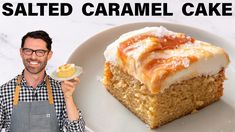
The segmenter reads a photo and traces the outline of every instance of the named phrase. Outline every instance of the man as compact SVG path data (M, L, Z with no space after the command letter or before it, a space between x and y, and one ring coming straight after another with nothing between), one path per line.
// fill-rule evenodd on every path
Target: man
M74 93L76 87L79 82L79 77L69 81L58 82L46 74L45 68L47 64L47 61L51 59L52 55L51 47L52 41L48 34L44 31L34 31L26 34L22 39L20 53L23 63L25 67L22 73L0 87L0 132L4 127L7 132L57 132L61 131L74 132L83 132L85 128L85 123L81 115L81 113L77 108L72 97L73 91Z

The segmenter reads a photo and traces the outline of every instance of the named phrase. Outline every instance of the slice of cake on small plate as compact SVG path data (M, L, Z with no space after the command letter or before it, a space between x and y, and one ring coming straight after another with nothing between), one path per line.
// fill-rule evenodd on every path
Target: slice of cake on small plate
M76 77L80 76L80 75L83 71L82 67L78 66L77 66L74 64L64 64L60 66L57 69L51 73L51 77L54 79L59 81L72 80Z
M198 110L220 99L223 94L223 83L225 79L224 71L229 63L229 58L226 52L221 48L208 43L193 38L182 33L178 33L170 31L163 27L147 27L145 28L130 32L122 35L107 47L104 53L105 59L104 74L103 83L109 92L138 117L152 128L158 127L166 123Z
M58 67L56 71L58 77L63 78L70 77L75 73L77 69L76 70L75 64L65 64L63 65Z

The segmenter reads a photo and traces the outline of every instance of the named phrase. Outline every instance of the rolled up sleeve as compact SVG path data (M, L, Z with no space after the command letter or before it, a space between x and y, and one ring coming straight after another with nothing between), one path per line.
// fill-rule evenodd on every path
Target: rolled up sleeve
M0 106L0 131L2 131L4 122L4 120L3 107L2 98L0 94L0 103L1 101Z
M68 116L64 116L67 118L65 118L64 127L65 128L67 132L85 132L85 122L82 115L81 111L79 111L79 115L80 115L78 120L72 121L71 121L66 117Z

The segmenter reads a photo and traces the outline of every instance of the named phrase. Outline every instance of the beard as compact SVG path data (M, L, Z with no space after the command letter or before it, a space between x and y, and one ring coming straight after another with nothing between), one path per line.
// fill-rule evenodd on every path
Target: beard
M23 59L23 63L25 67L25 68L29 73L33 74L37 74L43 71L45 68L47 64L47 60L46 59L42 61L35 59ZM32 66L33 64L31 63L36 63L36 66Z

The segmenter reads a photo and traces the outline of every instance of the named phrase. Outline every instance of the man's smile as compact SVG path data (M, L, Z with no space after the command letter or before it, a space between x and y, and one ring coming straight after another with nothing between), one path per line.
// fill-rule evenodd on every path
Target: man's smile
M29 64L34 65L36 65L40 63L37 61L29 61Z

